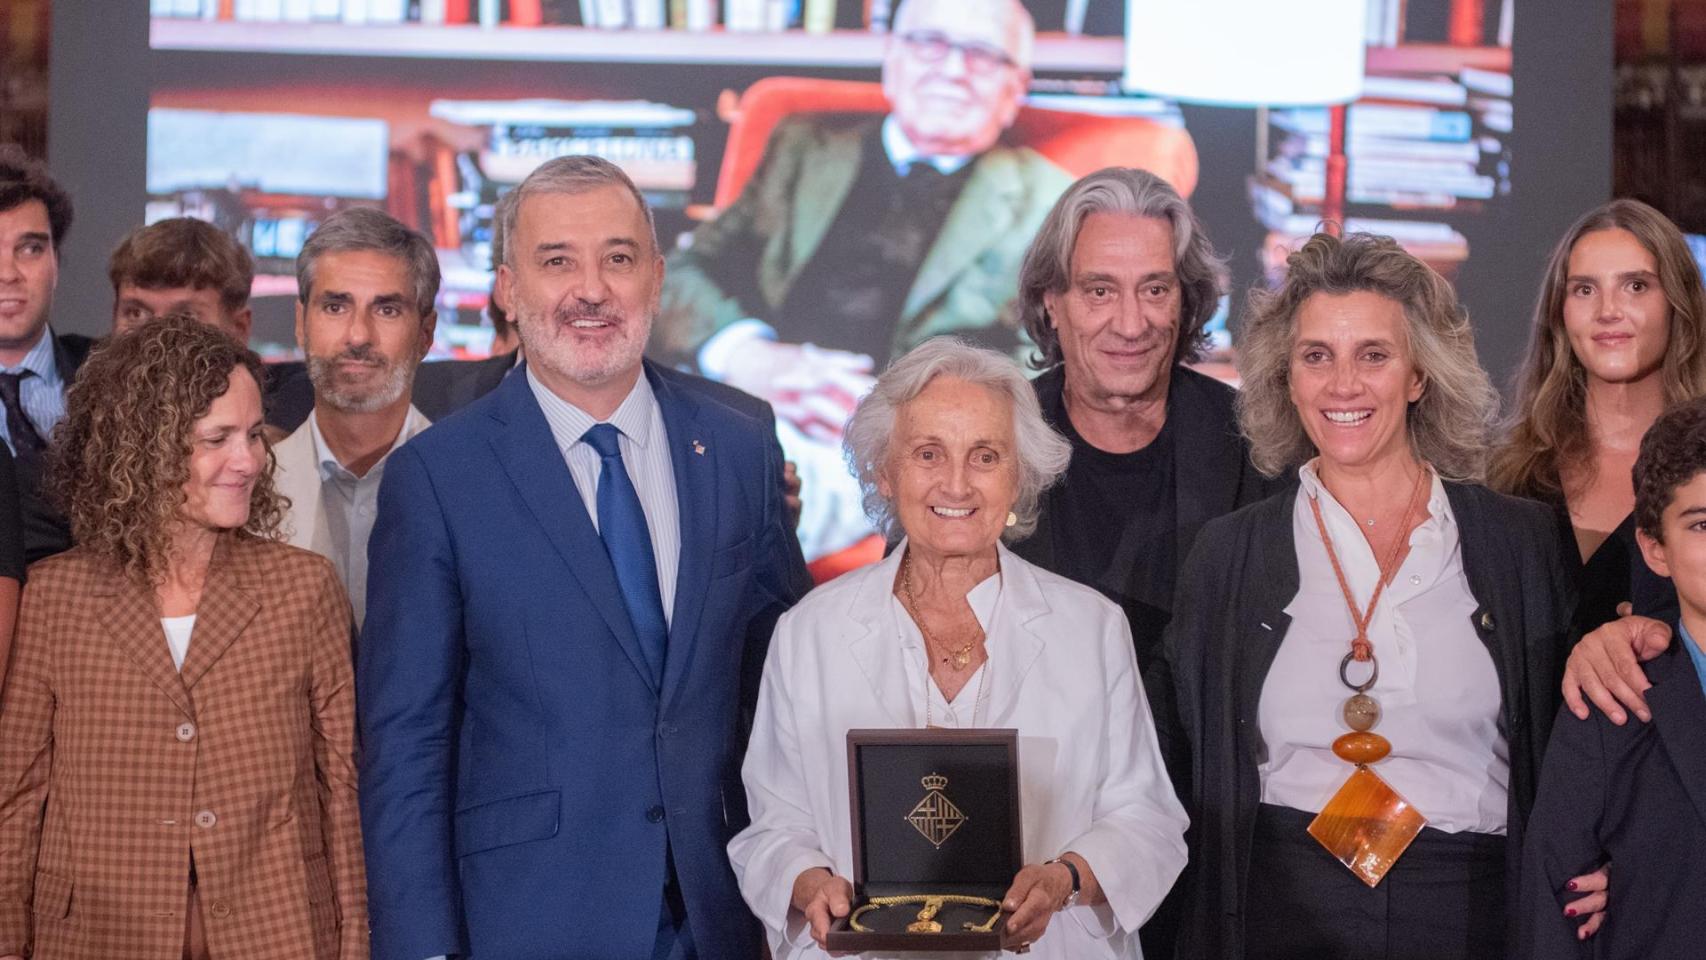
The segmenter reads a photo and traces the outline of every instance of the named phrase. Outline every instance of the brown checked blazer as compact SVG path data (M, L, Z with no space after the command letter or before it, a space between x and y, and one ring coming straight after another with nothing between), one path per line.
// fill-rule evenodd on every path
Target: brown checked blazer
M350 646L350 608L330 561L301 549L222 534L216 546L182 671L175 669L151 591L79 548L36 565L26 586L10 670L0 697L0 955L21 954L40 960L181 960L192 854L210 954L222 960L366 960L368 927L353 751L354 701Z

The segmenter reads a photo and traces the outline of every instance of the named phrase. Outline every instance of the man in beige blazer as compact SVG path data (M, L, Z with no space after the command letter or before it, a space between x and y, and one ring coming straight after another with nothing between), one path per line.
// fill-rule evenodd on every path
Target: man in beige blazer
M440 274L431 241L381 211L359 207L332 216L308 239L297 260L299 300L296 310L296 332L314 389L314 409L304 424L275 447L275 485L291 502L285 525L291 543L331 558L348 593L358 629L365 617L368 543L385 462L392 451L431 424L410 402L412 381L433 339Z

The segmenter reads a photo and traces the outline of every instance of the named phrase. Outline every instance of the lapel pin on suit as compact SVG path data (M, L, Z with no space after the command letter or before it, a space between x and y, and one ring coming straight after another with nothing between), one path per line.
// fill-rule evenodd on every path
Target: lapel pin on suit
M696 455L704 456L707 447L697 439L693 441L693 449Z

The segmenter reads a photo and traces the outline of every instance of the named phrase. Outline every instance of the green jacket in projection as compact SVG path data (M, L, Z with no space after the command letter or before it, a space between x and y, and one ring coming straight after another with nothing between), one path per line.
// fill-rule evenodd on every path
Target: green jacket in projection
M671 254L651 351L661 361L692 366L698 350L715 332L745 317L765 320L784 303L796 279L818 250L854 184L870 140L881 135L882 117L831 114L791 119L780 123L768 142L763 162L737 199L715 219L695 229L690 247ZM956 333L1017 350L1025 342L1015 319L1019 269L1026 249L1051 206L1071 182L1069 175L1033 149L998 145L977 157L906 297L891 340L893 357L933 335Z

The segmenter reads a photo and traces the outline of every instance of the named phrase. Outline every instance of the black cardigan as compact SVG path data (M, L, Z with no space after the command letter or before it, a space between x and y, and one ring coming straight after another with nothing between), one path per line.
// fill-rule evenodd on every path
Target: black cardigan
M1206 525L1181 573L1162 658L1152 665L1147 689L1165 691L1152 704L1163 751L1192 817L1187 897L1190 903L1177 954L1182 958L1237 960L1245 954L1244 917L1253 829L1260 797L1258 703L1266 676L1290 623L1285 608L1300 590L1293 529L1296 487ZM1507 902L1515 906L1523 827L1534 799L1542 752L1561 699L1559 684L1571 636L1573 587L1558 554L1555 521L1545 505L1495 493L1481 486L1447 482L1445 488L1459 531L1465 575L1477 604L1471 624L1491 652L1502 691L1501 729L1508 741L1510 759Z

